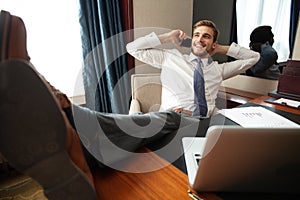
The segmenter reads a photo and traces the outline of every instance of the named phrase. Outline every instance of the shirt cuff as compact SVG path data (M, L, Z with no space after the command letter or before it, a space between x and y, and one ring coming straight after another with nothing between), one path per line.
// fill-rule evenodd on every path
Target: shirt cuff
M237 44L233 42L230 46L228 51L226 55L228 56L235 57L238 53L241 47Z
M161 43L157 35L153 32L145 36L141 37L137 39L132 42L128 43L126 47L128 52L134 51L139 49L143 49L152 48L157 46L161 44Z
M160 45L161 43L157 35L155 35L157 34L153 32L145 36L145 40L146 40L149 46L154 47Z

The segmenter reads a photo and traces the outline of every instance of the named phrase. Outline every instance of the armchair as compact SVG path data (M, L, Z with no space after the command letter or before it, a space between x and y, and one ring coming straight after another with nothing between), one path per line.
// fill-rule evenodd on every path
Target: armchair
M131 77L132 100L130 104L129 114L140 113L145 113L153 111L158 111L161 103L161 92L162 88L160 79L160 75L161 74L158 73L154 74L133 74Z

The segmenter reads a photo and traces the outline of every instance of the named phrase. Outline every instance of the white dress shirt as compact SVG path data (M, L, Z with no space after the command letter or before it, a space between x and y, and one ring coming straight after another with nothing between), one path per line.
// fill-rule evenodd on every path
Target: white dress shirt
M151 34L141 37L130 43L126 46L128 53L137 59L154 67L161 69L162 95L160 111L176 108L181 108L192 111L195 109L194 98L193 77L196 64L195 60L197 57L193 54L183 54L177 49L163 49L155 48L162 43L161 42L155 33L151 33ZM223 80L232 77L241 73L252 66L258 61L260 56L257 52L241 47L233 42L228 50L227 55L235 58L238 60L232 62L228 62L220 64L216 61L208 62L208 59L202 59L206 98L208 111L206 116L210 116L216 112L215 106L215 102L219 88Z

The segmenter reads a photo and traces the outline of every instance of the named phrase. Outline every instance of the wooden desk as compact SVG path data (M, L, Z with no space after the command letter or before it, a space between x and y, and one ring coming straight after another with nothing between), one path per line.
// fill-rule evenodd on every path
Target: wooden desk
M133 200L137 199L144 200L168 200L178 199L182 200L186 199L188 200L192 199L188 196L187 191L189 188L187 175L182 172L146 148L142 148L139 152L148 153L148 157L142 157L138 159L130 159L123 163L126 169L136 168L136 165L149 165L156 167L167 166L156 171L145 173L131 173L119 171L110 168L98 169L95 173L95 185L100 200L122 200ZM217 195L210 193L202 193L198 196L205 199L218 200L222 199L217 196Z
M292 113L296 114L300 114L300 109L298 109L282 105L273 103L268 103L264 101L268 99L269 98L271 97L269 96L263 96L259 97L255 99L249 101L249 102L270 107L280 110L281 110Z
M226 108L232 108L243 104L248 102L261 96L260 94L252 93L253 92L242 91L237 89L224 87L223 90L219 90L218 95L218 97L216 101L216 105L220 108L223 108L225 104L226 106Z
M146 148L142 148L139 152L148 153L148 157L136 159L127 159L123 166L129 169L133 169L140 165L151 166L155 167L166 166L156 171L145 173L132 173L124 172L109 168L101 169L100 167L95 173L95 186L100 200L116 200L120 199L125 200L139 199L144 200L169 200L177 199L182 200L186 199L188 200L192 199L186 194L189 187L187 175L157 155ZM262 96L260 97L249 101L249 102L272 107L281 110L297 114L300 114L300 110L280 105L263 102L266 99L270 97L266 96ZM198 196L206 200L218 200L223 199L213 193L198 193ZM240 199L235 196L234 199ZM257 199L254 195L253 199Z

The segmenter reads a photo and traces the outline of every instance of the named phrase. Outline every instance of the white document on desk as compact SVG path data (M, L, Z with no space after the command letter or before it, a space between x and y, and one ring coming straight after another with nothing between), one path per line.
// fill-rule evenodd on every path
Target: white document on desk
M275 127L273 128L282 127L292 127L299 128L300 126L296 123L286 118L267 109L259 106L252 106L248 107L242 107L227 109L223 109L218 112L235 122L243 127Z
M298 101L284 98L280 98L274 101L274 103L276 103L286 105L297 108L300 108L300 102Z

